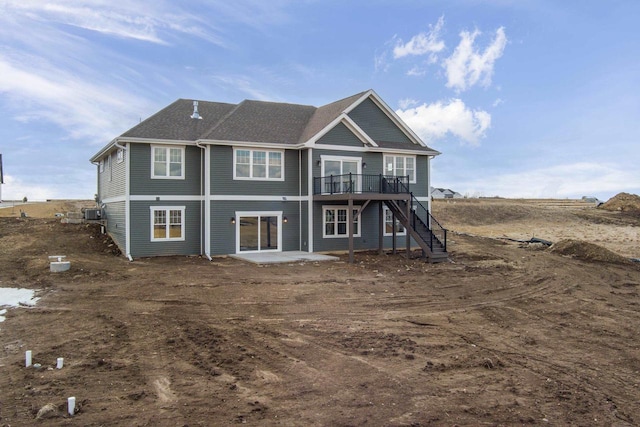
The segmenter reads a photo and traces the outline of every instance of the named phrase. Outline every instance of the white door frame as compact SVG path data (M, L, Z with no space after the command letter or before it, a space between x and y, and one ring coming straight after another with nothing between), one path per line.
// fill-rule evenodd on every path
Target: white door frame
M235 215L236 227L236 254L240 254L264 252L282 252L282 223L283 211L236 211ZM240 237L241 217L259 217L258 224L259 228L261 226L260 217L264 217L266 216L277 217L277 249L270 249L260 250L260 241L258 241L258 250L252 251L240 251ZM260 239L260 229L258 229L258 239Z

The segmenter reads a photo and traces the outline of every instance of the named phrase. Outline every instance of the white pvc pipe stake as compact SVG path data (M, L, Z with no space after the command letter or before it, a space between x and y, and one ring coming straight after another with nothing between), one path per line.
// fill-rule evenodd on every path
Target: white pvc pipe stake
M74 397L68 397L68 411L69 415L73 416L75 412L75 408L76 398Z
M31 350L27 350L25 353L25 365L26 367L30 367L32 364L32 352Z
M64 358L60 357L61 358L57 358L57 363L56 368L58 369L62 369L64 362Z

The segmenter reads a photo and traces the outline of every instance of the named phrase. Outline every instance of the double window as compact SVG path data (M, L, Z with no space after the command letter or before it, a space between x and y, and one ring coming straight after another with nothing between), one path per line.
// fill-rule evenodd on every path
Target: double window
M348 208L335 206L323 206L323 238L348 237L349 233L348 226ZM360 237L360 231L358 213L361 208L357 207L353 209L353 228L354 226L353 233L354 237Z
M151 206L151 241L185 241L185 225L184 221L185 213L185 206Z
M185 151L184 147L152 146L152 154L151 177L158 179L184 179Z
M235 148L234 151L234 179L278 180L284 180L283 151L273 151Z
M388 155L384 156L384 168L385 166L384 175L403 176L409 176L409 183L416 183L416 172L415 168L416 160L416 156L401 156Z

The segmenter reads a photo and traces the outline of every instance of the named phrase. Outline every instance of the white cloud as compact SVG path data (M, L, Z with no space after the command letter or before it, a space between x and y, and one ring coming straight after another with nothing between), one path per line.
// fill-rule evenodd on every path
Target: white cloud
M504 103L504 100L500 98L498 98L493 102L492 106L495 107L496 107Z
M640 172L636 170L621 170L618 165L613 164L589 162L577 162L496 175L456 183L455 186L470 194L480 194L488 196L498 195L504 197L539 198L560 198L569 197L574 198L587 195L608 194L612 195L622 191L636 191L640 177Z
M415 66L408 71L407 70L407 75L410 76L416 76L418 77L426 75L426 69L423 69L417 66Z
M61 194L52 194L52 189L45 185L25 183L18 178L11 175L4 175L4 183L2 187L2 201L16 200L21 201L25 196L30 201L40 201L52 198L63 198Z
M507 42L507 38L503 26L496 31L495 37L491 43L483 52L479 52L474 45L476 39L481 33L477 30L471 33L463 30L460 34L461 40L451 56L446 59L443 64L446 71L447 81L447 87L453 88L459 91L463 91L477 84L487 88L491 83L495 61L502 56Z
M394 59L396 59L411 55L420 55L437 53L443 50L446 47L444 41L440 40L440 33L444 24L444 18L442 15L438 20L435 26L429 25L430 31L420 33L412 37L407 43L403 44L401 39L399 40L393 50Z
M172 33L180 33L195 36L219 45L224 44L221 38L208 20L203 19L166 2L144 0L133 2L116 2L100 0L79 0L49 1L45 2L38 0L5 0L3 10L4 20L28 20L34 22L43 22L63 24L118 37L160 44L168 44Z
M277 99L257 87L261 86L251 78L243 75L215 75L211 77L219 82L222 86L231 88L247 94L251 99L265 101L277 101Z
M431 104L425 104L412 108L399 109L396 112L401 119L425 141L432 141L445 137L448 133L471 145L479 145L480 139L484 137L491 124L491 115L484 110L470 110L461 99L453 99L446 103L441 101Z
M134 123L133 119L139 112L150 110L147 102L117 88L97 80L92 80L58 69L52 64L32 57L24 56L10 58L0 54L0 92L8 98L7 107L15 114L14 119L24 122L35 122L43 120L54 123L67 131L69 137L77 139L84 138L96 142L103 143Z
M399 102L399 106L401 110L405 110L410 107L419 103L418 101L410 98L404 98L406 99L401 99Z

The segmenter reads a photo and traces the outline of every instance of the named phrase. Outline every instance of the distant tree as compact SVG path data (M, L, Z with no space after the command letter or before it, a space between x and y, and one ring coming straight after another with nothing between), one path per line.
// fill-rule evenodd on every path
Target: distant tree
M26 196L24 197L23 198L23 203L27 203L27 199L28 200Z

